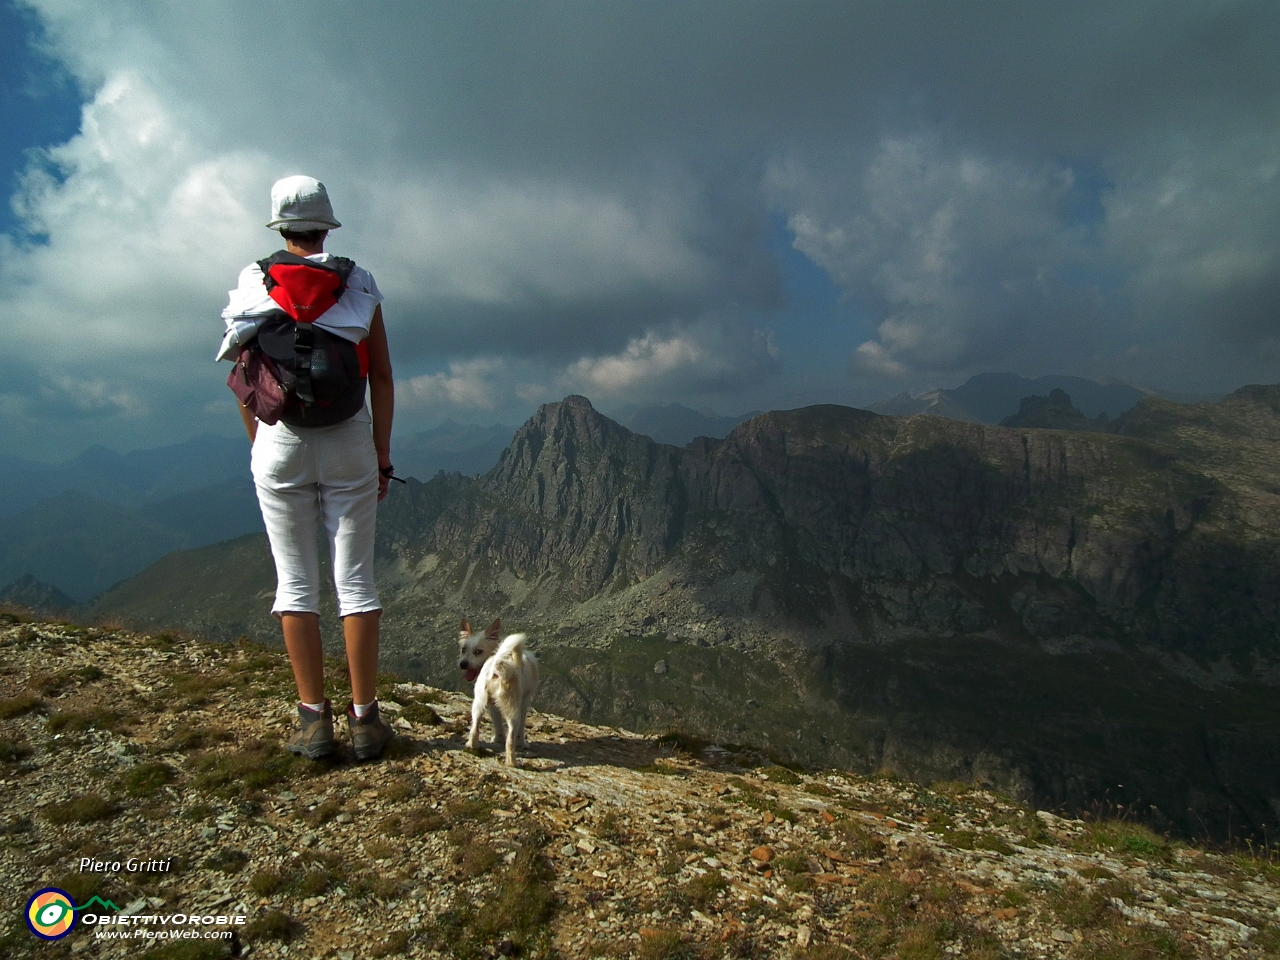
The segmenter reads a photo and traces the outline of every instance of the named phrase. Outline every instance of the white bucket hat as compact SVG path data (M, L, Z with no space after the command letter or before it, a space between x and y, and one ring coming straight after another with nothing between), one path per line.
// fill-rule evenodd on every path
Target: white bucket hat
M324 185L312 177L298 175L284 178L274 184L271 191L272 209L272 219L266 226L270 229L286 229L297 232L334 229L342 226L334 217L331 203Z

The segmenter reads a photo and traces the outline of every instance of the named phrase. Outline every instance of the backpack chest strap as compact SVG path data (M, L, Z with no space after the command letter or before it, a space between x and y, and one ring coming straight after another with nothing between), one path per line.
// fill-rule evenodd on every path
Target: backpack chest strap
M310 323L297 323L295 327L295 338L294 342L295 360L294 372L295 380L294 391L300 400L309 403L314 402L315 398L311 374L314 343L314 329Z

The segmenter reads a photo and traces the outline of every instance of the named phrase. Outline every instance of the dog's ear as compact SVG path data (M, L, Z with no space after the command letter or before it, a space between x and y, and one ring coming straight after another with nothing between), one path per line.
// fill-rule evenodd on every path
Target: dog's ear
M470 635L471 631L471 626L467 620L463 619L461 622L461 632L464 637Z
M494 621L488 628L486 632L486 636L492 638L496 638L499 636L501 628L501 623L500 618Z

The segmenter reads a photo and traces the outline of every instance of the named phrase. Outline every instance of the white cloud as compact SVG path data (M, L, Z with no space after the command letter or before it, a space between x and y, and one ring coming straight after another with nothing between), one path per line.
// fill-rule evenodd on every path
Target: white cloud
M31 236L23 240L0 236L0 286L7 316L13 319L11 339L22 356L74 364L93 362L108 370L128 356L139 358L172 355L175 351L203 349L207 357L219 334L218 303L233 281L249 239L248 216L240 198L255 193L263 179L262 159L242 154L208 155L180 123L181 105L171 103L136 74L122 73L110 77L84 109L81 132L67 143L49 150L26 173L13 205Z
M631 340L624 349L614 354L584 356L568 366L556 381L565 390L632 399L657 399L666 391L678 390L686 394L721 391L751 380L764 380L778 372L782 358L770 335L737 316L705 316L701 321L663 333L652 331Z
M566 384L577 382L586 384L608 393L624 390L684 368L692 368L705 358L706 354L696 342L684 335L664 337L652 332L640 338L632 340L620 355L602 357L582 358L570 367L564 378Z
M562 366L540 359L487 355L449 362L448 370L415 376L397 383L398 409L428 411L438 415L502 409L515 404L532 405L557 400L572 392L611 402L651 402L675 395L687 396L731 391L745 380L758 384L778 374L782 360L770 335L736 315L704 317L697 322L637 336L615 353L585 355Z
M1069 171L1050 166L1028 169L945 144L938 136L917 135L882 139L867 165L833 174L825 168L813 172L796 160L776 166L771 178L777 198L794 209L788 220L796 246L877 317L876 338L863 342L852 355L854 370L874 376L901 376L917 371L946 371L990 359L991 343L1000 341L1013 350L1059 316L1048 304L1064 294L1054 282L1053 271L1071 250L1072 240L1056 209L1070 184Z
M464 410L494 410L500 398L504 400L507 364L498 358L476 358L451 363L448 371L414 377L398 385L397 395L410 405L437 408L442 404Z

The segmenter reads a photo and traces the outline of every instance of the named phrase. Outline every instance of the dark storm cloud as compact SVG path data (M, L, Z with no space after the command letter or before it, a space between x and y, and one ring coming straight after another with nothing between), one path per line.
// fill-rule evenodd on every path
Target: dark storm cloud
M770 382L789 398L802 389L767 334L785 284L767 240L776 221L858 308L841 330L815 316L811 338L829 344L831 370L855 370L862 392L895 392L905 380L958 378L988 367L1173 379L1204 387L1266 377L1280 264L1280 6L1256 2L920 3L645 2L381 3L351 10L296 3L39 2L30 4L48 28L49 50L92 94L79 135L43 161L53 176L30 175L17 201L25 223L49 242L0 246L6 316L37 363L59 357L72 376L89 377L89 357L126 356L140 327L147 350L193 370L237 266L265 252L266 189L277 176L306 170L328 183L345 225L331 245L376 268L402 364L430 397L520 407L520 400L462 386L470 371L520 370L522 398L610 370L612 387L640 399L687 384L741 385L759 406ZM190 264L159 297L146 265L168 256ZM182 378L144 399L155 408Z

